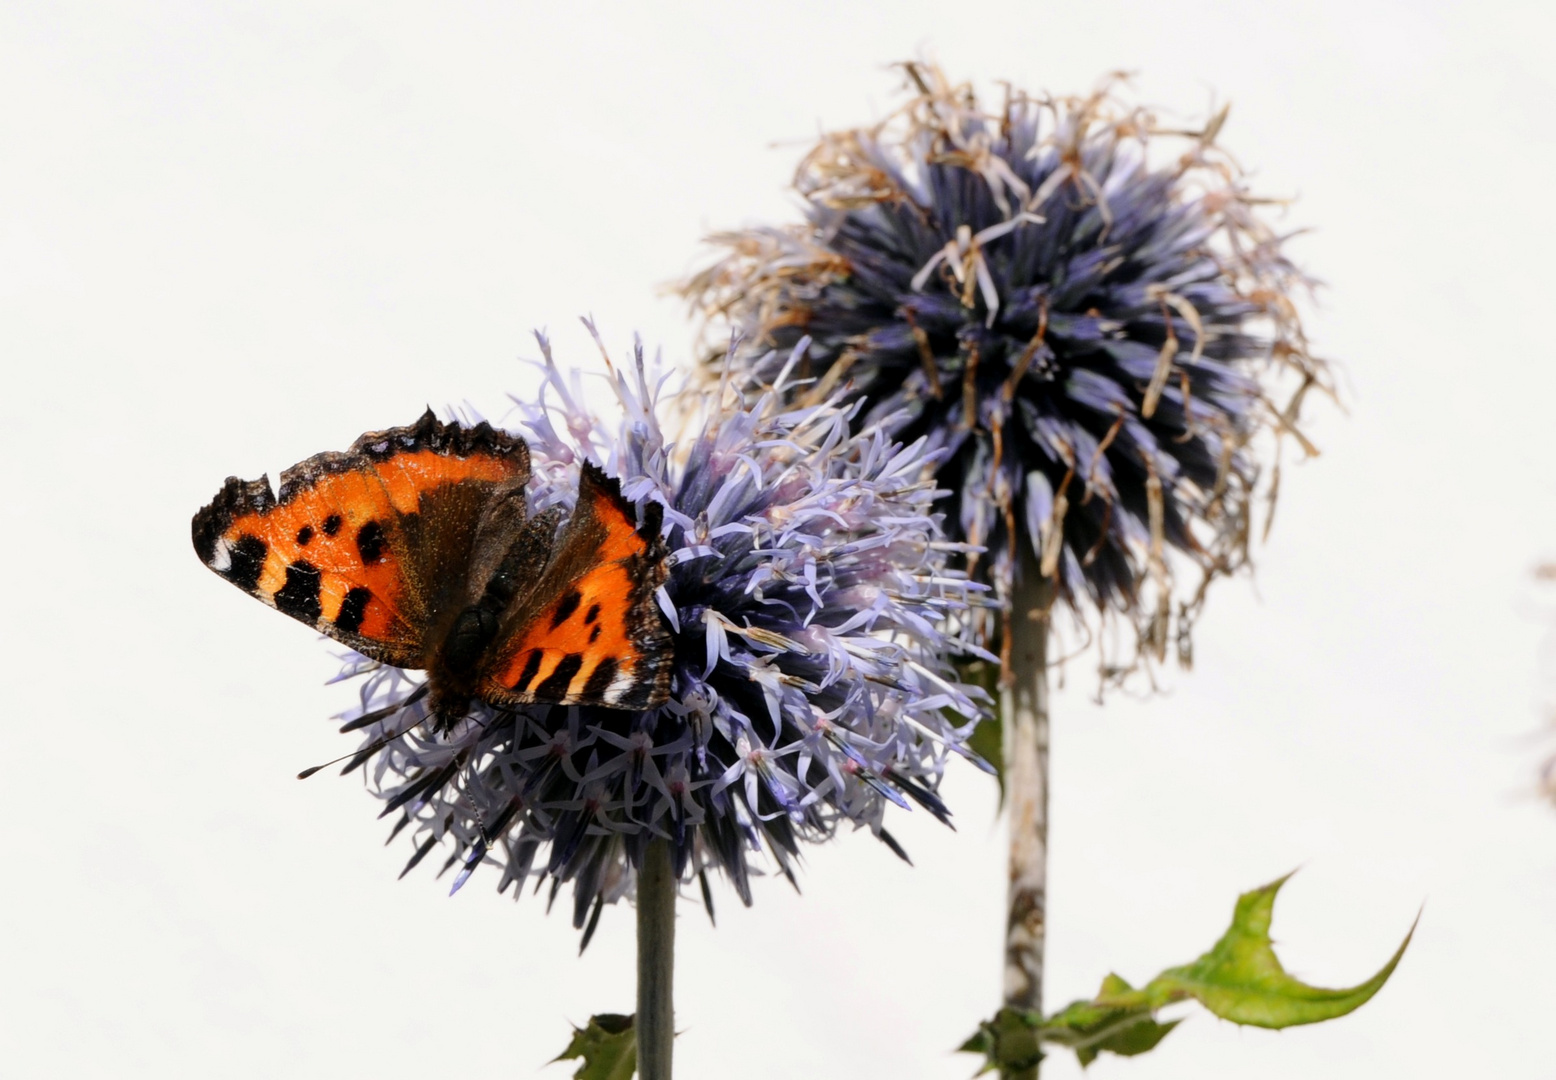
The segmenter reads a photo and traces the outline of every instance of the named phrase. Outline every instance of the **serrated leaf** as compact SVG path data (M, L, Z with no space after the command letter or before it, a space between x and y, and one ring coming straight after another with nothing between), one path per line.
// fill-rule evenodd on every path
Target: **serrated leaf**
M1178 1019L1161 1024L1150 1017L1122 1027L1091 1043L1076 1047L1077 1058L1083 1067L1088 1066L1101 1052L1106 1051L1121 1056L1133 1056L1150 1051L1182 1021Z
M1146 1052L1158 1044L1179 1021L1158 1024L1149 1009L1143 1006L1130 1009L1098 1006L1092 1002L1078 1001L1044 1021L1032 1012L1006 1007L985 1023L957 1050L982 1055L985 1060L977 1075L997 1070L1003 1077L1024 1075L1045 1057L1040 1044L1051 1043L1073 1049L1084 1067L1105 1050L1125 1057Z
M1181 1021L1157 1022L1151 1009L1143 1004L1124 1007L1098 1004L1094 1001L1076 1001L1044 1022L1039 1032L1042 1040L1065 1046L1075 1051L1082 1067L1089 1065L1103 1051L1123 1056L1132 1056L1152 1050ZM1127 983L1115 975L1108 975L1097 998L1131 990Z
M1217 1016L1239 1024L1277 1029L1336 1018L1353 1011L1372 998L1393 973L1414 933L1415 925L1385 966L1367 981L1348 989L1326 989L1305 984L1285 971L1274 951L1269 933L1275 897L1289 875L1238 897L1231 926L1214 947L1191 964L1167 970L1138 990L1113 973L1105 978L1095 999L1078 1001L1046 1019L1022 1010L1002 1009L958 1049L985 1056L980 1073L998 1070L1004 1075L1014 1075L1039 1061L1041 1042L1072 1048L1084 1067L1104 1051L1130 1057L1151 1050L1181 1021L1157 1022L1155 1012L1167 1005L1193 998Z
M636 1071L637 1053L634 1015L601 1014L592 1016L584 1028L574 1028L573 1036L567 1048L551 1061L582 1060L574 1075L574 1080L631 1080Z
M1139 991L1120 992L1099 997L1101 1003L1130 1008L1142 1004L1153 1010L1169 1003L1194 998L1217 1016L1240 1024L1276 1029L1318 1022L1347 1015L1372 998L1393 973L1413 935L1415 925L1387 963L1367 981L1346 989L1327 989L1306 984L1287 973L1275 953L1269 933L1275 898L1290 875L1239 896L1230 928L1211 950L1190 964L1163 972Z

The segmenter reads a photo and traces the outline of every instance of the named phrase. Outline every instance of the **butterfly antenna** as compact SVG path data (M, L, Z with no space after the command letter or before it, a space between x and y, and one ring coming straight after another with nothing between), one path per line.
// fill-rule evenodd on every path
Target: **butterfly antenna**
M342 755L330 761L303 770L296 775L299 780L307 779L324 769L345 760L371 755L397 740L422 722L418 721L390 734L384 735L367 746ZM351 730L365 725L362 721L370 723L383 719L411 705L423 695L423 691L419 689L397 704L374 711L347 723L341 731Z
M297 779L301 780L309 778L322 770L342 761L362 755L375 753L401 737L417 725L413 724L402 730L383 737L371 744L358 750L353 751L321 764L304 769L297 774Z

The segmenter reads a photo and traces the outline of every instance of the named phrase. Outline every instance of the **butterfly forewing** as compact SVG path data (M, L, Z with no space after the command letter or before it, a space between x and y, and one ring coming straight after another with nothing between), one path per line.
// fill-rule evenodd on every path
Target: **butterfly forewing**
M440 424L429 411L416 425L363 435L348 453L319 454L283 472L278 499L265 480L247 482L231 477L214 501L194 516L193 541L203 563L248 593L366 655L401 667L421 667L437 601L428 585L444 586L449 575L447 555L463 535L466 552L475 524L460 519L480 512L489 492L500 485L523 484L529 473L527 446L484 425L469 429ZM424 517L423 504L438 504L439 512Z

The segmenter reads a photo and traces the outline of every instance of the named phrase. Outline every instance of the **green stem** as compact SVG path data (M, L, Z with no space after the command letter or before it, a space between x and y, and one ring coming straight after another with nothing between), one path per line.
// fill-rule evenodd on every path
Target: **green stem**
M1010 834L1009 879L1004 978L1004 1004L1041 1015L1046 923L1049 762L1049 701L1047 677L1048 616L1052 585L1042 574L1025 544L1011 606L1009 669L1001 689L1000 704L1004 741L1004 763ZM1035 1080L1039 1071L1036 1066L1007 1076L1004 1080Z
M638 875L637 892L637 942L638 946L636 1036L639 1080L672 1080L672 1047L674 1035L673 990L675 911L677 891L669 842L655 839L648 846Z

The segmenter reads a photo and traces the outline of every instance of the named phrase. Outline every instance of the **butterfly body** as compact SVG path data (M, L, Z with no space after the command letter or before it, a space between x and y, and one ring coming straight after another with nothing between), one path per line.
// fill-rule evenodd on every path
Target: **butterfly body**
M375 660L428 673L430 711L444 727L464 716L475 699L500 708L535 702L641 709L661 703L668 695L672 646L652 595L667 574L658 507L650 504L641 526L615 481L588 462L582 466L575 509L564 523L558 509L532 515L528 509L529 452L524 440L484 425L442 424L429 412L414 425L365 434L345 453L322 453L283 472L278 495L267 482L231 479L191 523L195 550L206 566L248 593Z

